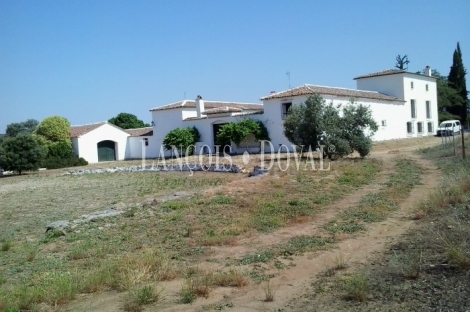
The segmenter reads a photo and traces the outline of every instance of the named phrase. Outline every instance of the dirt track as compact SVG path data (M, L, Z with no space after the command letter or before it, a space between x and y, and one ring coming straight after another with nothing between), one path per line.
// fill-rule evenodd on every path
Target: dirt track
M340 211L356 204L366 194L379 189L381 184L385 182L389 174L393 172L393 160L398 157L404 157L416 160L423 170L423 174L421 178L422 184L415 187L403 202L398 210L388 217L386 221L368 225L366 232L338 242L335 249L302 256L294 257L293 262L295 266L287 267L271 280L271 284L277 289L274 302L264 302L264 283L258 284L252 283L248 286L238 289L221 287L214 290L208 299L198 299L192 305L175 304L177 293L181 288L182 280L174 280L163 285L167 298L166 302L158 305L158 311L200 311L205 306L216 303L232 303L234 307L228 310L239 311L272 311L279 308L291 310L288 305L293 298L301 297L318 273L322 272L340 256L348 259L350 269L354 269L355 264L366 262L373 255L383 250L386 245L394 241L408 230L415 223L411 219L414 207L426 199L429 194L439 183L439 171L432 163L417 156L411 152L417 148L439 144L437 140L420 145L402 148L398 151L393 148L379 148L378 152L373 152L370 157L383 161L383 169L373 181L356 192L322 210L312 221L281 229L272 233L248 238L237 246L214 247L214 254L212 258L221 259L236 258L246 254L255 252L262 246L277 244L284 242L293 236L321 234L325 231L322 226L336 215ZM121 304L122 294L114 293L106 293L77 301L69 306L67 311L118 311ZM213 262L200 264L205 268L217 270L223 268L223 264ZM145 311L154 311L156 307L148 307Z

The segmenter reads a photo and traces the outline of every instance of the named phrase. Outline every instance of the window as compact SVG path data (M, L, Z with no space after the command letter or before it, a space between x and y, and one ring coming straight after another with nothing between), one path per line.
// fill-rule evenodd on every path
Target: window
M433 129L433 124L432 122L428 122L427 125L427 131L428 133L432 133L434 132Z
M411 81L411 89L415 88L414 87L414 83L415 82Z
M414 132L413 122L407 122L407 133L409 134L413 134Z
M284 119L287 115L292 105L292 103L282 103L282 119Z
M423 122L418 122L418 133L423 133L424 131Z
M430 101L426 101L426 118L429 119L431 118L431 106Z
M428 90L429 92L429 85L427 83L425 87L427 92Z
M382 120L381 124L383 125L381 126L386 126L386 120Z
M413 99L411 99L411 118L416 118L416 101Z
M149 145L148 138L144 138L145 146L148 146Z

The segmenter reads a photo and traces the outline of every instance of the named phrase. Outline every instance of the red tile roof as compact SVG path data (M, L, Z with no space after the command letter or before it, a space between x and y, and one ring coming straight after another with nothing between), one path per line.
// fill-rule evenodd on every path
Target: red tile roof
M124 132L126 132L127 131L113 124L106 121L102 122L101 122L83 125L73 126L72 125L70 129L71 134L70 137L73 138L82 136L100 127L105 124L107 124L111 126Z
M405 102L404 100L391 96L381 93L373 91L369 91L350 89L329 87L310 85L306 84L295 88L280 92L271 94L265 97L261 98L261 100L266 100L270 99L291 97L296 96L317 94L322 95L329 95L341 97L354 98L363 98L379 100L392 101L398 101Z
M236 112L242 112L243 110L242 108L226 106L223 107L219 107L205 110L204 111L200 113L203 114L208 115L213 114L227 113Z
M79 137L94 130L107 123L108 122L101 122L97 123L90 124L75 126L71 126L71 138Z
M354 78L355 80L357 79L373 77L389 75L405 73L407 73L407 71L398 69L387 69L389 70L385 70L368 74L362 75Z
M256 110L258 111L244 112L238 113L234 116L240 117L241 116L247 116L252 115L263 114L264 112L264 110ZM183 120L186 121L197 120L211 118L210 116L203 116L199 117L189 117Z
M147 136L152 136L153 134L153 127L145 127L145 128L127 129L123 130L126 132L130 134L130 136L134 137Z
M204 101L205 110L222 107L227 107L240 108L243 110L254 110L263 109L262 104L248 103L232 102L210 101ZM151 109L150 111L154 111L171 109L182 108L196 108L196 102L193 100L186 100L178 102Z

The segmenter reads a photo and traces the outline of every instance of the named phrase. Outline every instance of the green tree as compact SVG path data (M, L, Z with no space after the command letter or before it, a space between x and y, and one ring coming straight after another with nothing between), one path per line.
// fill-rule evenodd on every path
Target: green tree
M396 58L396 63L395 67L401 70L407 70L409 62L407 54L406 56L405 54L402 58L399 54Z
M187 149L190 155L194 152L194 144L200 140L200 136L199 132L196 127L188 127L186 128L178 128L174 129L167 133L163 141L164 148L167 150L172 150L173 147L180 150L181 154L185 153Z
M455 89L460 96L462 100L461 105L448 106L448 110L451 114L459 116L462 123L466 123L467 119L468 101L468 93L466 87L466 70L463 64L462 55L459 43L457 43L457 47L454 51L453 56L453 63L450 70L448 77L448 81L450 86Z
M329 158L338 157L342 157L356 151L363 157L367 156L370 152L372 144L371 136L378 130L378 126L372 116L371 109L361 104L356 104L353 99L348 104L343 107L340 105L326 104L322 97L316 94L309 97L306 102L300 105L291 107L290 112L284 121L284 133L290 142L306 150L310 148L315 149L321 145L324 145L324 152ZM339 114L342 110L342 116Z
M46 155L46 149L37 141L35 137L30 134L25 133L21 133L14 137L9 137L5 138L0 147L0 167L6 170L14 171L21 174L25 171L33 171L39 169L39 167Z
M70 133L70 122L66 118L59 116L52 116L46 118L41 122L37 128L34 133L39 137L39 141L47 144L54 143L65 142L71 146Z
M135 115L127 113L121 113L114 117L108 120L108 122L113 124L123 129L133 129L138 128L149 127L150 125L138 119Z
M21 133L25 133L32 134L39 124L38 120L32 119L27 119L29 120L23 122L17 123L12 123L8 125L7 124L6 132L6 136L10 137L14 137L19 134Z
M269 140L268 132L266 128L262 122L258 120L256 121L252 119L245 119L238 122L233 122L226 124L222 126L217 134L216 141L219 142L234 142L238 148L242 142L247 142L246 140L250 134L253 134L257 141L264 140Z

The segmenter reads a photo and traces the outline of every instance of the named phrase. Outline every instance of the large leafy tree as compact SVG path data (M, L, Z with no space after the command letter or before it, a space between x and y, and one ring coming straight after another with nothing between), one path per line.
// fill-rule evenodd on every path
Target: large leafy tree
M6 132L6 136L10 137L14 137L21 133L25 133L29 134L33 133L39 124L38 120L33 119L29 119L25 121L18 123L12 123L8 125L7 124Z
M46 155L46 148L40 144L35 137L30 134L25 133L21 133L14 137L9 137L5 138L0 147L0 167L6 170L14 171L21 174L25 171L33 171L39 169L41 163L44 159Z
M461 51L459 43L457 43L457 47L454 51L453 56L453 63L450 70L448 77L448 81L450 86L455 89L460 96L462 100L462 105L449 106L448 111L453 114L459 116L463 124L467 121L468 99L468 94L466 86L466 70L463 64Z
M370 108L356 103L352 99L349 104L342 107L340 105L336 106L331 103L327 105L320 95L315 94L307 99L305 103L291 107L289 114L284 121L284 134L292 143L298 146L302 146L306 151L310 148L315 149L323 144L325 153L329 157L342 157L356 151L363 157L369 154L372 144L371 136L378 130L378 126L373 118Z
M138 119L135 115L127 113L121 113L114 117L108 120L108 122L113 124L123 129L133 129L138 128L149 127L150 125Z
M66 118L59 116L52 116L46 118L41 122L37 128L34 133L39 137L40 142L44 142L48 145L55 143L59 143L64 142L71 145L70 134L70 122Z

